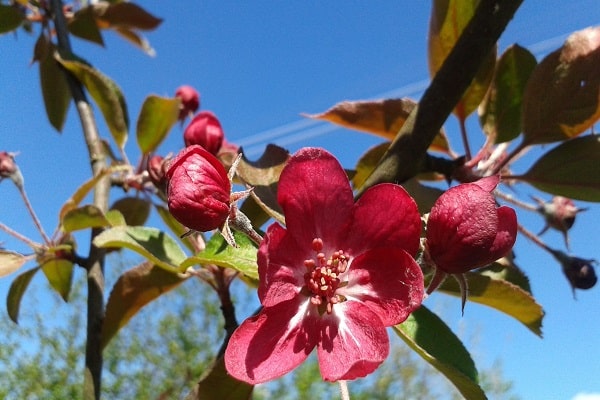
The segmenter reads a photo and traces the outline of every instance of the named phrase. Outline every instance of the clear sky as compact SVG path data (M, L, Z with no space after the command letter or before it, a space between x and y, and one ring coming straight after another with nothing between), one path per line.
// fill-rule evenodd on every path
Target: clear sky
M139 2L148 10L165 20L158 30L147 35L158 56L151 58L111 33L105 34L106 49L78 40L73 41L74 51L119 83L127 100L133 127L126 149L132 162L139 156L133 131L140 106L147 94L172 95L179 84L191 84L202 93L202 108L216 112L230 141L243 144L254 158L270 140L293 151L306 145L327 147L349 169L367 147L380 142L377 138L301 119L300 113L318 113L343 100L357 100L377 97L410 96L417 99L428 80L426 45L430 1L414 1L246 2L220 1ZM575 301L558 265L548 254L531 245L524 237L517 240L517 263L530 276L534 294L546 310L542 340L515 321L483 306L468 304L462 318L458 301L437 294L426 300L432 308L443 307L447 323L456 328L479 364L488 365L500 357L506 378L515 382L515 391L525 400L572 399L579 393L600 393L600 286L589 291L579 291ZM0 150L21 151L17 159L25 177L26 189L47 231L52 232L57 222L57 210L89 173L79 122L72 106L64 132L60 136L48 124L41 100L37 65L29 67L35 38L22 32L0 36ZM515 42L532 49L539 57L560 45L568 33L600 23L600 3L596 0L526 0L500 41L500 51ZM573 255L600 259L598 247L600 209L597 205L577 203L582 207L591 206L591 210L579 216L570 236ZM5 181L0 187L0 222L39 240L14 188ZM180 127L176 127L161 148L162 153L179 151L183 144ZM520 220L536 233L544 223L537 215L519 213ZM455 150L462 151L453 118L445 125ZM543 237L551 247L563 249L562 235L548 231ZM27 251L19 243L0 232L0 241L9 249ZM473 115L468 128L475 143L483 139ZM0 280L0 296L3 300L14 275ZM103 135L109 134L97 113ZM520 166L530 165L526 158ZM2 309L0 318L8 318Z

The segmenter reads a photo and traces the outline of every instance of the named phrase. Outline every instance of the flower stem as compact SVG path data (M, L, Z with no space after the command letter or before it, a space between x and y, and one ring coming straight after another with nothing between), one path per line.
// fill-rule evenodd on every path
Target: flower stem
M51 241L45 232L29 200L25 190L23 186L20 186L19 189L20 194L31 217L37 229L44 240L45 244L49 245Z
M0 230L2 230L8 234L30 246L34 250L39 248L43 246L37 243L17 232L0 222Z
M463 144L467 161L471 159L472 158L471 153L470 147L468 139L467 134L465 123L465 119L464 118L460 118L460 130Z
M347 382L346 380L341 380L339 381L338 381L340 388L340 396L341 400L350 400L350 397Z

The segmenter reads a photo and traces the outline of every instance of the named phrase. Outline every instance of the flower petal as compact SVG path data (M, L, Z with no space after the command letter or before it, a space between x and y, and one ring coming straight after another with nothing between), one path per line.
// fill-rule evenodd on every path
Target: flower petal
M517 218L515 210L509 207L503 206L497 209L498 213L498 231L495 239L490 249L490 257L492 258L489 262L494 261L506 255L512 248L516 240L518 224L517 223Z
M318 331L317 316L306 315L307 302L301 303L296 300L292 300L270 307L264 308L257 316L249 318L242 323L231 336L225 352L225 365L228 372L237 379L252 384L262 383L282 376L295 368L304 361L316 345L318 337Z
M410 313L419 307L423 299L424 288L423 275L419 266L409 254L403 250L392 248L378 248L366 252L352 260L348 274L348 286L338 289L338 293L346 297L348 302L361 302L370 308L374 314L379 316L384 326L390 326L398 324L404 321Z
M350 219L354 202L352 190L348 179L343 169L335 157L327 151L317 148L303 148L291 157L281 174L278 189L278 200L284 211L288 231L294 236L301 247L310 248L313 238L318 237L323 239L325 243L336 243L339 236L344 230Z
M366 249L377 247L396 247L406 250L410 255L415 255L419 247L419 239L421 231L421 220L416 203L401 186L388 183L374 186L368 189L355 204L352 224L348 231L349 238L343 244L353 254L359 254Z
M335 305L332 315L324 315L321 319L321 335L318 345L318 358L321 374L324 380L328 381L349 380L365 376L373 372L385 359L389 353L389 339L386 330L378 316L368 307L358 302L346 302Z
M266 307L273 306L278 303L289 300L298 295L301 288L305 283L304 278L306 271L303 261L311 256L310 249L304 249L299 247L284 228L277 223L273 223L267 230L258 252L258 261L259 282L258 295L262 305Z

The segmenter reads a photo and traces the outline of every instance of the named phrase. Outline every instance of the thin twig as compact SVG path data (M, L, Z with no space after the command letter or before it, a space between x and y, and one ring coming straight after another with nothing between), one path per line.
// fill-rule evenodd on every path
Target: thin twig
M42 238L47 245L50 245L51 241L49 237L46 234L42 226L40 221L35 212L29 200L24 187L19 187L19 191L27 209L34 223Z

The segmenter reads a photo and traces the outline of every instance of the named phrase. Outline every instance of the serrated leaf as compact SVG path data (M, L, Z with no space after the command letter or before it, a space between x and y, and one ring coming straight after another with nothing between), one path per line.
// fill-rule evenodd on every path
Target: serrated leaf
M68 297L71 289L72 283L74 264L68 260L57 258L53 258L43 263L41 267L51 287L59 293L65 302L68 301Z
M485 394L478 383L478 373L470 355L462 343L444 322L440 318L425 307L421 306L409 316L407 320L401 324L393 327L394 330L402 340L426 361L441 372L459 391L465 398L471 400L486 399Z
M346 128L353 129L377 135L385 138L389 140L393 140L416 105L415 101L408 98L400 99L387 99L368 101L345 101L337 104L325 112L318 114L303 114L308 118L322 120L340 125ZM446 136L442 130L435 138L430 147L430 150L444 152L449 152L449 145Z
M96 69L80 61L67 60L60 58L57 60L82 83L90 94L100 109L115 142L122 149L127 141L128 127L128 121L127 110L124 97L119 87L109 78Z
M0 34L6 33L14 30L18 28L25 19L25 16L18 7L10 6L11 5L0 4Z
M510 141L516 138L522 131L521 124L522 117L521 112L524 92L528 80L537 63L534 55L526 49L518 45L513 45L507 49L498 61L495 73L487 95L479 109L480 123L485 133L494 138L494 143L501 143Z
M534 70L525 89L523 104L523 131L525 144L537 144L553 142L575 137L590 128L600 116L600 46L600 26L588 28L570 35L562 47L545 57Z
M98 207L91 205L85 205L85 206L73 209L67 212L62 220L62 224L64 232L71 232L91 228L103 227L110 226L110 223L103 213Z
M151 262L171 272L184 272L185 268L178 267L184 260L186 256L175 240L164 232L158 229L149 227L129 226L119 226L107 229L94 238L93 243L99 247L110 248L114 247L121 248L127 248L141 255Z
M162 21L162 19L155 17L139 6L133 3L127 2L122 2L111 4L104 2L100 2L93 5L94 9L94 13L100 27L104 29L121 27L138 29L143 30L154 30Z
M254 386L235 379L227 372L224 361L224 357L222 356L216 359L203 375L193 390L193 399L212 399L235 400L250 400Z
M479 269L476 273L498 280L504 280L516 285L527 292L532 294L529 278L525 274L514 262L511 256L507 256L483 268Z
M6 276L14 272L23 266L27 262L36 256L26 256L16 252L4 250L0 250L0 277Z
M104 42L102 36L95 19L93 6L87 6L77 11L69 22L68 25L69 32L78 37L100 45L104 47Z
M218 234L214 234L206 244L205 250L183 261L181 265L181 270L186 270L188 267L199 264L212 264L227 268L231 268L236 270L253 279L258 279L257 254L257 247L247 236L234 230L235 241L239 247L235 248L227 244L224 238Z
M163 294L175 288L187 279L175 274L156 267L151 262L145 262L125 272L119 277L112 290L107 302L105 316L102 328L101 338L102 348L104 348L119 330L122 327L143 307Z
M168 133L177 121L180 110L180 100L177 98L165 98L154 95L150 95L145 100L142 106L137 122L137 141L142 154L148 154L154 152L166 137Z
M279 177L289 157L289 151L275 145L269 144L266 148L264 153L258 160L253 162L248 160L244 157L241 159L237 169L237 173L241 180L248 185L254 188L252 195L260 206L272 217L284 224L283 212L277 201L277 192Z
M123 215L126 225L135 226L139 226L144 225L150 215L151 202L145 199L136 197L123 197L112 204L109 210L114 210L118 211Z
M34 54L34 61L39 61L39 69L41 89L47 117L52 126L60 133L63 129L72 96L64 71L53 56L56 52L56 48L50 41L45 34L41 34L36 43Z
M600 159L600 135L587 135L564 142L541 156L525 174L514 178L526 181L538 189L552 194L585 201L600 202L600 175L599 171Z
M428 56L430 75L434 77L458 40L462 32L473 16L479 2L478 0L434 0L430 21L428 40ZM493 74L496 58L496 48L494 48L481 65L473 81L454 109L454 113L462 122L476 109L486 93Z
M12 282L8 293L6 302L8 315L14 323L18 323L18 316L19 314L21 301L28 286L36 272L41 268L36 267L21 274Z
M520 287L507 281L494 279L474 272L467 272L466 277L468 284L468 300L494 308L514 318L523 324L534 333L541 337L542 335L541 329L544 312L542 308L531 295ZM455 279L449 278L440 286L439 290L446 293L459 297L461 296L461 291L458 283Z

